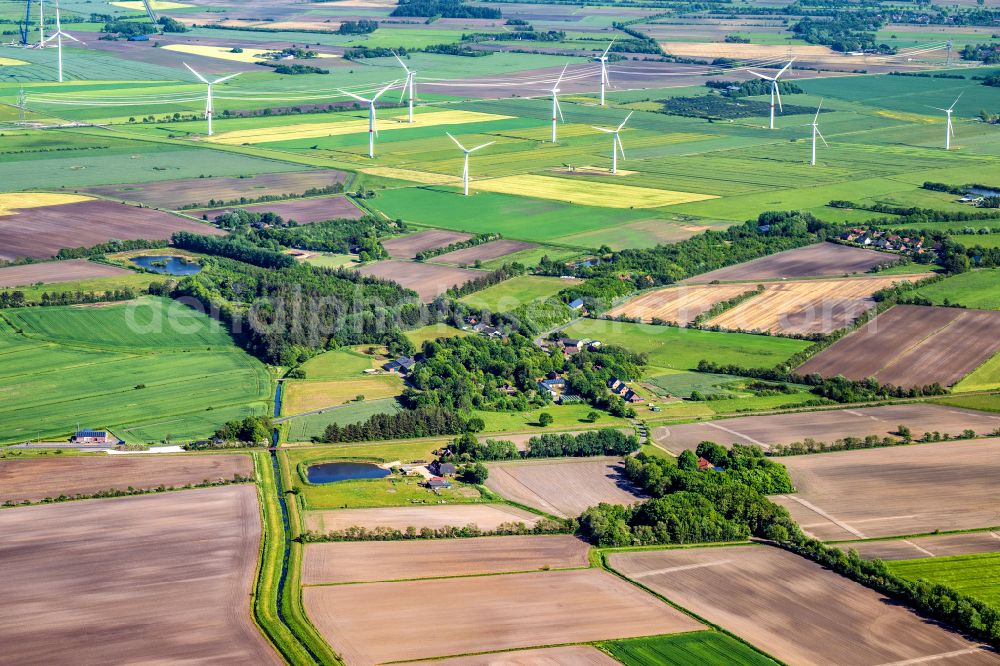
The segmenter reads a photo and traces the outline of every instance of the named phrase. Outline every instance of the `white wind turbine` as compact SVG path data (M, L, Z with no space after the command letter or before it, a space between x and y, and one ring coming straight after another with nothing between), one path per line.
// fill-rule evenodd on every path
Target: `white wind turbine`
M793 57L773 78L750 70L746 70L751 74L760 78L771 82L770 119L770 129L774 129L774 115L775 99L777 98L779 109L783 112L780 95L778 80L781 75L791 66L794 61Z
M816 166L816 152L817 144L816 142L817 136L821 139L826 147L829 147L818 127L818 120L821 110L823 100L821 99L816 112L813 122L807 125L812 127L812 148L810 165Z
M376 110L375 103L379 97L396 84L398 81L394 81L389 84L377 92L371 99L367 99L352 93L337 89L340 93L365 103L369 104L369 152L368 154L369 158L374 158L374 139L377 134L376 117Z
M596 129L602 132L613 134L612 155L612 167L611 171L612 175L616 175L617 171L617 161L618 151L620 151L623 159L625 158L623 147L620 138L619 134L633 113L631 111L616 129L610 129L593 126Z
M57 44L58 52L58 81L63 83L63 67L62 38L65 37L76 42L80 42L80 40L65 32L61 29L60 10L57 0L56 7L56 31L47 37L42 43L55 39Z
M463 183L464 185L464 195L468 197L469 191L469 157L470 153L479 150L495 143L495 140L472 148L467 149L453 136L451 134L446 132L449 137L464 153Z
M954 109L964 92L963 90L956 99L954 103L949 108L929 107L943 112L947 115L945 149L950 151L950 141L954 134L952 119L952 114Z
M565 65L563 70L554 86L551 90L552 98L552 143L557 143L557 115L565 122L558 99L557 95L559 91L559 85L566 71L567 65Z
M205 78L186 63L182 63L190 71L202 82L206 84L207 88L207 94L205 111L205 115L207 122L207 136L213 136L212 121L214 112L213 101L213 86L238 76L240 72L233 74L211 81Z
M416 72L410 70L394 51L393 53L394 56L403 68L406 73L406 79L401 94L400 101L402 101L404 95L408 92L408 122L413 123L414 88Z
M46 40L45 35L44 12L44 0L40 0L39 5L39 41L37 47L39 48L43 48Z
M615 41L614 37L609 45L602 54L602 55L596 58L600 63L601 67L600 75L601 79L600 83L601 87L600 105L605 107L605 86L610 84L607 68L608 54Z

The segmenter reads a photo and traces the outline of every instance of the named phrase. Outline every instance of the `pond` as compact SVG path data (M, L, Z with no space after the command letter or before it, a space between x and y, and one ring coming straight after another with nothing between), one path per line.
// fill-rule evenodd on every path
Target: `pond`
M183 257L169 256L139 256L131 258L132 263L156 273L171 275L192 275L202 271L202 266L196 262L191 261Z
M308 466L307 477L310 483L320 484L355 479L376 479L390 476L390 471L369 463L341 462L325 463Z

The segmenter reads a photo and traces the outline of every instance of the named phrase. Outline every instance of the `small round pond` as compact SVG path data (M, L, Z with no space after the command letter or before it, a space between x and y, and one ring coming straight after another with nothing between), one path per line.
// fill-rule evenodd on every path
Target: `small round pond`
M182 257L172 256L138 256L130 259L135 264L150 271L161 274L186 276L199 273L202 269L200 264Z
M343 462L317 464L309 466L307 472L307 477L310 483L320 484L357 479L375 479L390 476L390 471L369 463Z

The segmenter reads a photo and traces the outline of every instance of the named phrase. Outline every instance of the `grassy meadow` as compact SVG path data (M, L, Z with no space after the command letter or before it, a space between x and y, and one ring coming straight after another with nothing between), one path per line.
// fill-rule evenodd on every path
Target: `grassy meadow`
M626 666L699 666L703 664L720 663L741 664L747 666L770 666L779 663L728 635L713 631L701 631L682 634L611 641L600 644L601 648Z
M1000 608L1000 553L983 553L979 554L929 558L915 560L886 562L887 567L895 574L914 581L922 579L934 583L943 584L996 607Z

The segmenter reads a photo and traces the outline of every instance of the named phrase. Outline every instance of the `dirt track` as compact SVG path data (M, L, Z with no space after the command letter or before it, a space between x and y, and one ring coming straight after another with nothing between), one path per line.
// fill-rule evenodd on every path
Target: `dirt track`
M109 265L89 261L85 259L74 259L65 261L36 263L0 268L0 288L34 285L39 282L48 283L57 283L129 274L133 273L129 270Z
M261 534L256 491L252 484L141 496L0 510L0 567L4 572L4 621L0 623L1 662L7 664L71 664L79 666L114 664L282 664L251 619L251 594Z
M311 587L303 588L304 607L318 630L348 664L368 664L509 649L700 630L704 626L645 592L604 571L588 569L401 582Z
M239 208L252 212L272 212L279 215L287 221L292 220L300 224L306 224L333 219L359 219L364 213L344 196L291 200L244 206L235 206L205 210L184 211L188 214L200 218L206 214L209 221L214 221L215 217Z
M409 261L388 260L365 265L357 269L363 275L394 281L404 287L415 291L424 302L429 302L452 287L461 285L473 279L487 274L485 272Z
M968 650L950 659L926 660L944 666L1000 664L1000 657L892 602L873 591L801 557L767 545L738 547L700 548L613 554L609 557L611 566L709 621L719 625L788 664L827 666L834 663L855 666L913 663L907 660Z
M369 528L386 527L403 530L409 527L424 528L460 527L473 524L484 530L494 530L504 523L523 523L531 527L537 523L539 516L502 504L478 505L417 506L382 508L308 511L305 516L305 525L307 529L324 533L356 526L361 526Z
M544 568L561 569L587 566L589 545L576 537L565 535L520 536L386 542L354 542L310 544L306 546L303 567L303 584L367 582L540 570Z
M798 492L773 498L775 502L787 508L803 530L822 540L848 540L1000 526L1000 438L994 438L787 457L780 460L786 466Z
M429 230L420 232L410 235L384 241L383 245L391 257L395 259L412 259L419 253L423 251L447 246L453 243L473 238L471 234L440 230Z
M876 265L891 263L898 258L893 255L857 248L825 242L779 253L744 263L701 274L683 281L688 284L705 284L717 280L722 282L735 281L768 280L820 276L837 276L853 273L864 273Z
M135 488L144 489L165 486L180 486L209 480L232 479L234 475L253 476L253 466L249 455L182 455L170 456L157 454L152 456L130 455L119 455L55 458L42 458L0 461L0 501L39 500L60 495L91 494L102 490Z
M962 534L932 536L907 539L845 543L840 547L845 550L854 549L865 559L903 560L994 552L1000 551L1000 534L993 531Z

